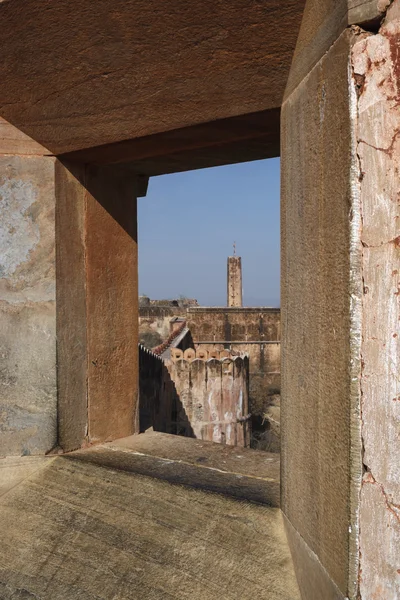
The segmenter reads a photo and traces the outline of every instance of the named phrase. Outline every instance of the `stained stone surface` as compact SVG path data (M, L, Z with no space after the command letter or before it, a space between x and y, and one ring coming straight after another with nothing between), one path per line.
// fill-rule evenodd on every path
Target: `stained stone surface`
M0 38L4 59L0 65L1 115L13 124L56 154L102 145L279 107L284 90L305 0L287 0L284 4L271 0L251 3L247 0L184 2L176 0L161 4L158 0L127 0L110 9L110 0L98 0L72 4L67 0L42 5L33 0L0 2L1 31Z
M282 393L281 400L282 444L282 510L295 530L343 596L353 598L348 588L353 580L357 555L354 545L356 513L354 507L358 500L361 463L358 376L360 372L359 361L361 274L357 203L352 195L352 169L357 167L351 140L353 102L345 90L349 87L348 68L352 34L346 30L284 103L282 123L282 199L281 216L282 238ZM312 598L310 590L305 598Z
M56 166L57 228L57 328L59 435L58 444L66 451L74 450L89 442L110 440L129 435L135 431L135 423L138 377L138 365L137 278L136 182L134 178L125 176L110 168L80 167L59 161Z
M6 488L0 498L0 517L2 524L2 544L0 550L0 597L5 600L27 599L44 600L121 600L138 599L251 600L255 598L273 600L300 600L289 553L281 514L279 509L177 484L130 472L121 471L117 463L113 468L65 455L45 459L12 487ZM127 451L114 449L114 456L123 458Z
M363 461L365 469L362 485L360 513L360 589L363 600L385 599L396 600L400 597L400 463L400 411L399 374L400 353L399 332L400 307L399 303L400 287L399 269L400 259L400 186L399 182L400 154L399 72L400 68L399 44L400 34L400 0L394 0L378 33L359 40L352 50L352 63L355 79L359 86L357 137L357 149L362 175L360 185L363 219L362 241L363 259L364 310L362 352L363 364L361 384L362 392L362 411Z
M70 458L82 460L118 468L132 473L147 474L159 479L192 487L204 489L241 499L245 499L275 507L280 507L280 462L278 454L258 451L169 434L156 432L152 432L126 438L73 453Z
M0 155L0 253L1 257L0 280L0 355L1 359L0 376L0 455L15 454L43 454L54 446L56 439L56 314L55 301L55 230L54 159L50 157Z

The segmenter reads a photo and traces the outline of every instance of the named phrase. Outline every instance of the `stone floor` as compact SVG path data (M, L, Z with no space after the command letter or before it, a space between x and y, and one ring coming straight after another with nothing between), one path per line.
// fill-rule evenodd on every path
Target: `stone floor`
M0 518L2 531L0 551L0 598L6 600L159 600L164 599L221 600L300 600L279 507L277 456L155 433L141 435L62 456L9 458L0 460Z

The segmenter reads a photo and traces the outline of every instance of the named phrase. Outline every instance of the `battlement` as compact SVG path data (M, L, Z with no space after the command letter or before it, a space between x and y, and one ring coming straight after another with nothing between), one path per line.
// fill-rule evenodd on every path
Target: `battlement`
M240 446L248 446L250 442L250 422L248 388L249 362L247 355L240 356L234 355L228 351L220 352L188 349L184 352L176 349L171 349L171 359L166 364L187 417L192 427L194 436L200 439Z
M235 360L238 358L248 359L248 355L246 353L230 351L230 350L216 350L197 349L189 348L184 351L177 348L171 348L171 361L176 362L179 360L184 360L191 362L197 359L207 361L211 359L218 360L224 360L228 359Z

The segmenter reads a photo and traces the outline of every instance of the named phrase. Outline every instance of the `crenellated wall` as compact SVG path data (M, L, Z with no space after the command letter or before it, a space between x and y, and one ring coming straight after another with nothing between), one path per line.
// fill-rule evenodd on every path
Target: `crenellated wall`
M192 427L194 436L200 439L240 446L248 446L250 442L250 428L248 398L248 368L249 362L247 356L232 356L228 351L207 353L208 351L188 349L183 354L181 350L173 349L171 353L171 360L166 363L181 403L182 408Z
M270 397L280 393L280 348L281 332L279 308L251 307L236 308L220 307L195 307L185 308L162 306L155 307L141 307L139 311L139 328L141 341L150 331L158 336L159 343L167 338L170 332L170 320L178 316L185 319L192 335L196 348L209 351L213 350L217 351L226 348L233 352L248 354L250 374L250 413L261 418L269 407Z
M139 409L138 413L139 431L143 432L152 427L156 431L193 437L193 430L189 421L170 373L165 362L162 358L143 346L139 344Z
M280 450L280 434L279 430L280 416L280 392L281 378L280 374L281 336L280 308L256 307L194 307L188 309L186 319L194 340L196 348L211 351L227 349L235 353L249 355L249 411L252 416L252 448L275 452Z
M281 330L280 309L267 307L198 307L192 306L185 308L166 306L141 306L139 312L139 328L141 342L148 346L150 341L160 343L168 336L172 320L177 317L185 318L196 349L211 352L219 352L225 349L239 355L246 354L249 358L249 412L252 416L251 428L252 432L252 448L276 452L280 450L280 393L281 379L280 368L281 346ZM152 348L157 343L151 343Z
M238 446L248 446L250 442L250 429L248 401L248 356L232 356L228 351L218 352L196 351L190 348L184 351L172 347L170 360L164 360L143 346L139 344L139 431L143 432L150 428L158 431Z

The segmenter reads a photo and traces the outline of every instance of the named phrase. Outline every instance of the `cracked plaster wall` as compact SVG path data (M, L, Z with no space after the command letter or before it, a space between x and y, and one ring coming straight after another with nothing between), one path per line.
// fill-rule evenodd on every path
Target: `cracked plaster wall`
M282 459L283 509L304 599L316 600L340 597L361 600L397 600L400 596L400 438L399 351L400 193L399 176L400 148L400 0L389 3L366 2L358 4L364 19L372 7L375 17L384 18L376 34L353 27L344 32L298 86L289 92L283 107L282 250L283 395L282 404L284 438ZM308 311L313 310L313 324L308 326ZM297 306L301 312L301 321L296 315ZM321 283L330 297L325 298ZM312 569L313 577L303 575Z
M400 1L396 0L391 6L377 35L364 36L353 46L352 65L358 92L357 149L360 168L360 188L362 208L362 248L363 306L361 400L364 474L362 484L360 514L360 591L362 600L397 600L400 596L400 377L399 373L400 347L399 340L400 252Z

